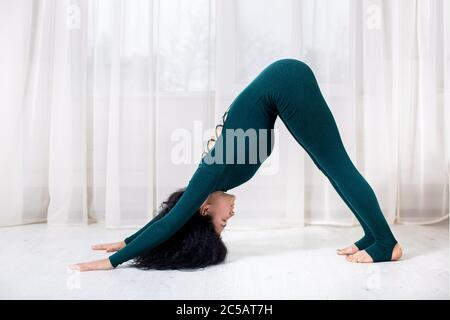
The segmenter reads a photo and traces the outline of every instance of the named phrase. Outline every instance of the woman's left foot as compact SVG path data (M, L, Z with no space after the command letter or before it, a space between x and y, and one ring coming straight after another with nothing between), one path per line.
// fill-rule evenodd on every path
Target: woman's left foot
M373 259L370 256L366 251L367 250L363 250L359 251L354 254L346 256L346 260L350 262L361 263L373 263ZM392 254L391 261L396 261L400 259L402 255L403 254L402 249L398 243L394 246L394 248Z
M349 246L344 248L340 248L336 251L338 255L350 255L355 253L359 251L360 251L358 247L355 247L357 246L353 244Z

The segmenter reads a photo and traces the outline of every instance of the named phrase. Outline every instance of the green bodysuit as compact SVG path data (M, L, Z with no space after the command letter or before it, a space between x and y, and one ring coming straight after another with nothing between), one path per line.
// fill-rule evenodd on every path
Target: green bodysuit
M202 159L179 200L167 215L157 221L153 220L133 235L125 239L126 246L109 257L113 267L140 255L166 241L180 229L200 207L211 192L218 191L227 191L244 183L254 176L258 169L274 148L272 132L276 119L280 118L294 138L328 179L343 200L359 221L364 231L364 236L354 244L360 249L365 249L375 262L390 261L393 249L397 242L383 215L373 190L354 165L346 152L333 116L324 98L311 68L303 62L295 59L281 59L272 63L259 73L256 78L244 88L228 108L221 133L213 147ZM258 142L257 146L258 156L256 160L251 156L249 138L242 144L236 143L238 138L228 133L241 128L243 132L261 129L269 130L267 135L256 135ZM230 140L235 141L232 148L226 148Z

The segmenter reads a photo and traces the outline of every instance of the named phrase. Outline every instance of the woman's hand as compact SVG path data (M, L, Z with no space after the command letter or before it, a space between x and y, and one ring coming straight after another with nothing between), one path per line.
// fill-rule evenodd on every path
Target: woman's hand
M82 272L84 271L101 270L109 270L113 269L113 267L110 262L111 261L108 258L84 263L80 263L69 266L70 269L74 270L78 270Z
M120 242L104 244L97 244L92 246L92 249L95 250L106 250L106 252L114 252L119 250L126 246L126 244L124 241L120 241Z

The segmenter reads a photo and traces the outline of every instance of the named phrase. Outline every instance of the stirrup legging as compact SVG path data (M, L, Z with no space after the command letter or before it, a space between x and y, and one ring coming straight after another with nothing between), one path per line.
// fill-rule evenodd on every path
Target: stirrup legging
M222 145L226 145L225 129L236 129L263 128L272 129L276 118L280 118L294 138L328 179L339 195L353 213L363 228L364 236L354 244L360 249L365 249L374 262L390 261L394 247L397 241L391 231L378 203L375 193L354 165L346 152L333 116L321 92L314 74L310 67L303 62L295 59L281 59L270 64L238 95L231 105L218 142L222 140ZM219 190L226 191L242 184L252 177L265 159L259 160L257 164L206 164L205 159L215 153L216 145L202 160L180 199L166 216L158 220L154 219L136 233L125 239L127 245L110 257L111 264L115 267L119 264L143 253L164 242L192 217L210 193ZM273 146L269 146L268 155L272 150Z

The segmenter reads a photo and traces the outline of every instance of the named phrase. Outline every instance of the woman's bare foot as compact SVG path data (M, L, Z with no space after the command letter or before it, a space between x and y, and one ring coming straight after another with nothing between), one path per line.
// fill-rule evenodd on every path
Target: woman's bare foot
M84 271L101 270L109 270L113 269L113 267L110 262L111 261L108 258L84 263L80 263L69 266L70 269L74 270L78 270L82 272Z
M120 241L120 242L104 244L97 244L92 246L92 249L95 250L106 250L106 252L114 252L119 250L126 246L126 244L124 241Z
M338 255L348 255L353 254L359 251L358 247L355 245L353 244L345 248L340 248L336 251Z
M360 250L354 254L346 256L346 260L350 262L361 263L373 263L373 260L368 253L364 250ZM397 243L394 247L392 254L391 261L396 261L400 259L403 253L402 250L401 246Z

